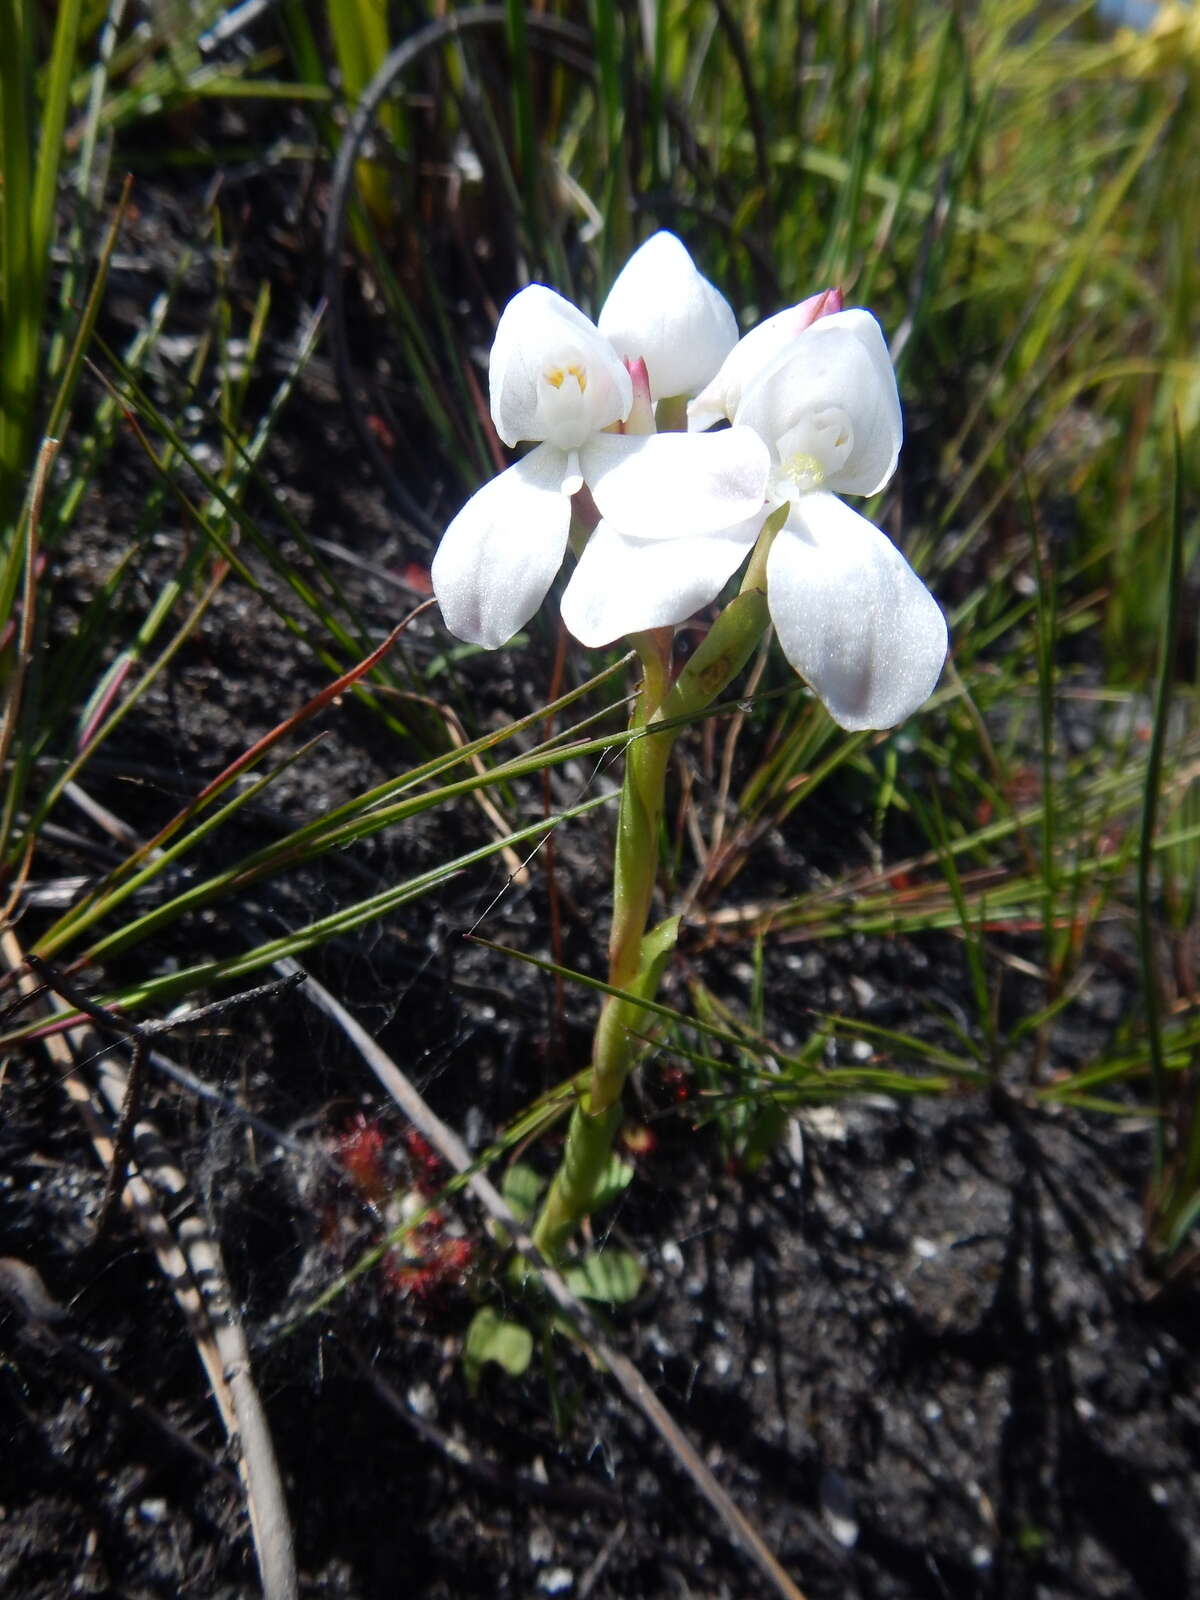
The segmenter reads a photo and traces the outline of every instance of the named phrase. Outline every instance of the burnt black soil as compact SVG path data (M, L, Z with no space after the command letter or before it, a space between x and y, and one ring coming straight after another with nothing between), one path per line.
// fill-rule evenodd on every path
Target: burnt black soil
M608 1228L646 1263L642 1297L611 1317L614 1333L809 1596L1182 1600L1200 1584L1196 1288L1148 1283L1139 1258L1149 1145L1144 1122L1031 1112L1007 1089L903 1104L884 1097L804 1112L757 1174L734 1170L666 1057L648 1066L630 1117L658 1134ZM155 1071L147 1105L221 1242L285 1481L305 1596L739 1597L766 1592L659 1444L579 1351L560 1337L520 1380L489 1370L472 1397L458 1358L488 1247L478 1214L449 1201L446 1226L473 1241L477 1271L420 1288L375 1269L320 1315L288 1322L380 1233L337 1148L363 1114L389 1181L412 1175L404 1128L340 1033L300 993L168 1040L163 1052L220 1092L210 1101ZM56 1072L34 1051L8 1060L0 1091L0 1254L35 1268L65 1318L29 1317L18 1293L0 1308L0 1593L35 1600L71 1595L241 1597L259 1592L245 1511L195 1349L165 1280L127 1215L97 1244L91 1235L104 1177ZM467 927L539 955L548 951L546 878L539 861L527 888L484 865L369 930L312 953L310 964L475 1148L585 1057L590 1003L577 995L556 1027L552 988L537 974L462 938ZM87 791L143 835L330 674L259 596L230 581L177 667L87 776ZM318 354L284 416L268 465L274 490L322 546L376 638L417 598L429 550L405 540L354 444L327 360ZM246 946L489 839L483 814L462 806L419 819L344 857L334 856L117 962L96 986ZM959 946L944 939L767 947L768 1024L782 1047L799 1045L821 1007L917 1030L967 992ZM237 245L234 312L245 318L259 276L272 278L277 356L315 294L321 188L254 171L225 177L226 238ZM152 592L156 560L190 534L176 504L145 514L151 479L132 439L120 439L55 564L58 649L119 550L138 540L145 572L127 602L131 619ZM194 869L217 865L413 762L419 750L349 699L323 716L324 741ZM138 183L139 216L109 297L108 334L126 338L203 224L202 190L154 176ZM772 839L763 878L738 885L746 899L802 889L822 865L860 864L851 780L824 792L793 838ZM612 816L602 810L560 837L556 859L568 964L597 970ZM427 679L482 727L545 702L554 638L539 623L527 649L463 664L455 690ZM1105 982L1053 1038L1066 1063L1084 1061L1135 1002L1121 949ZM48 842L32 887L104 870L113 846L96 822L64 806L69 833ZM749 950L691 951L729 1006L749 1004ZM215 269L201 247L169 328L192 339L206 314ZM402 647L419 673L445 648L437 622L425 616ZM578 771L562 778L558 803L607 776ZM541 793L517 797L515 821L540 814ZM262 520L292 554L286 530L264 499ZM568 682L595 669L582 652L567 659ZM284 594L252 552L268 596ZM682 968L666 992L684 1002Z

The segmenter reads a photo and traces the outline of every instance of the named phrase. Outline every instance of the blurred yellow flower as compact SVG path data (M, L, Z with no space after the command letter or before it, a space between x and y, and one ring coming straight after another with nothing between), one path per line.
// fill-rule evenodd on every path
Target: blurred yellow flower
M1123 67L1137 77L1150 78L1180 67L1195 69L1200 67L1200 6L1182 3L1178 0L1164 0L1145 32L1123 27L1117 35L1117 43L1124 53Z

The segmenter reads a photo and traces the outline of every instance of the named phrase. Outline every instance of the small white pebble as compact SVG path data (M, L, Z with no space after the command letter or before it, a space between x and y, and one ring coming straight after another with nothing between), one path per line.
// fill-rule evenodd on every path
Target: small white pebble
M792 1162L796 1168L802 1168L804 1164L804 1138L799 1119L794 1117L789 1120L785 1143L787 1152Z
M939 1246L934 1242L921 1236L914 1236L911 1242L911 1247L914 1254L923 1260L934 1260L940 1253Z
M671 1341L660 1327L654 1325L649 1332L649 1341L655 1353L664 1358L674 1353L674 1347Z
M528 1551L530 1560L537 1565L542 1565L548 1562L554 1554L554 1538L548 1527L536 1526L530 1533L528 1539Z
M574 1587L574 1573L568 1568L560 1566L548 1569L539 1575L538 1586L541 1591L547 1594L553 1595L566 1593Z
M842 1112L836 1105L814 1106L804 1113L804 1121L810 1132L819 1137L830 1141L841 1142L847 1138L847 1124Z
M411 1411L425 1420L431 1420L436 1416L438 1408L435 1392L429 1383L422 1381L413 1384L407 1391L406 1400Z
M168 1509L166 1500L162 1498L147 1498L139 1503L137 1510L140 1518L145 1522L156 1525L162 1522L166 1518Z
M666 1240L660 1248L660 1258L665 1269L673 1275L677 1275L683 1270L684 1264L683 1254L677 1242L673 1240Z
M856 975L849 978L850 986L860 1006L868 1007L876 997L877 990L868 980Z
M828 1468L822 1471L819 1484L819 1496L822 1517L827 1528L839 1545L846 1549L852 1549L860 1536L853 1495L845 1479L833 1469Z

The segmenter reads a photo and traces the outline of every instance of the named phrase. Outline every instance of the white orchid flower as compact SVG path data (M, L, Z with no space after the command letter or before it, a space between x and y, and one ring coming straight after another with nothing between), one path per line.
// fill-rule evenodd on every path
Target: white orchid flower
M889 728L902 721L929 697L940 675L947 648L947 626L938 605L890 539L838 498L839 494L872 495L889 483L896 466L903 432L899 398L888 351L878 322L864 309L823 316L790 341L747 382L733 412L735 426L752 428L771 449L769 504L788 507L787 519L773 542L766 561L769 611L787 659L814 689L839 725L849 730Z
M448 527L431 566L432 583L450 632L491 649L501 645L524 625L540 605L566 552L573 496L586 484L602 517L601 551L574 573L566 624L586 643L599 644L638 628L691 615L696 585L687 574L658 554L657 543L702 540L752 520L763 504L770 459L760 437L741 427L713 436L607 431L629 419L635 395L628 369L613 345L583 313L544 285L531 285L512 299L499 321L489 367L491 413L503 442L535 441L537 447L475 494ZM658 247L660 271L637 265L632 280L644 297L640 336L631 310L621 315L622 338L645 346L671 382L679 373L662 362L669 356L671 315L684 287L693 301L705 299L683 269L678 253ZM626 563L602 558L616 528L649 558L624 611L609 592L627 581ZM711 599L748 549L744 539L739 549L727 541L718 548L722 561L707 560L703 589ZM723 355L710 330L705 336L704 383ZM601 621L614 630L599 638L592 624ZM691 278L704 283L679 245ZM720 564L726 569L712 588L712 572Z

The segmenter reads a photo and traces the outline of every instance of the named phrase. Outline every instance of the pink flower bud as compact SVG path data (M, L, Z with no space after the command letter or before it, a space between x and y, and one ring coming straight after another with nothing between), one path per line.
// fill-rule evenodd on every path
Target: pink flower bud
M633 398L631 409L620 429L622 433L640 435L653 434L656 430L654 411L651 399L649 376L646 361L640 357L623 361L632 382Z
M793 309L792 334L798 334L820 318L841 312L844 306L842 290L838 287L831 287L810 297Z
M775 314L759 324L739 341L709 385L688 406L689 431L702 431L720 420L733 418L743 393L763 370L789 345L819 320L841 312L844 308L841 288L831 287Z

